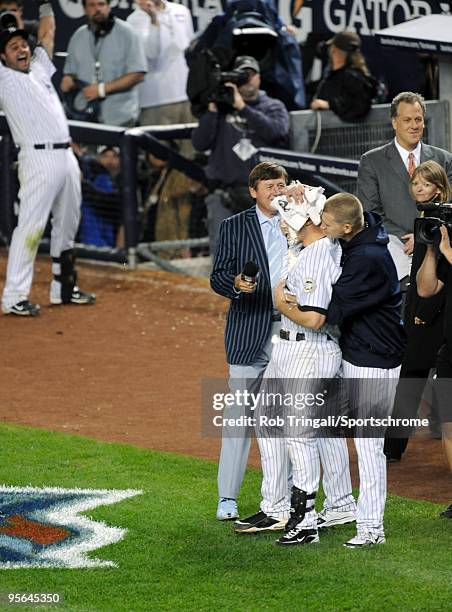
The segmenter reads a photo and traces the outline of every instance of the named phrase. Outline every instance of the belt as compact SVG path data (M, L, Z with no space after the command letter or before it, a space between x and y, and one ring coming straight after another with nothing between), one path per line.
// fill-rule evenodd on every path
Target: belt
M280 330L279 334L281 339L286 340L298 341L302 341L306 340L306 337L304 333L298 332L288 331L284 330Z
M47 143L35 144L34 143L33 148L37 150L48 150L63 149L67 149L71 146L69 142L64 142L62 143Z
M289 341L303 341L307 340L305 333L301 332L297 332L284 330L280 330L279 334L281 339ZM325 334L317 334L317 340L322 340L325 338ZM329 334L326 334L326 340L331 341L333 340ZM311 338L311 340L315 340L315 338Z
M277 313L273 313L272 316L272 322L282 321L281 320L281 314Z

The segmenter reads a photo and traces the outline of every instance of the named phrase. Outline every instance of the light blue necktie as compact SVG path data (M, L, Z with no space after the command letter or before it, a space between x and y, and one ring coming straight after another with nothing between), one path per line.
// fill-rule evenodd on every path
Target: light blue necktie
M269 268L272 293L280 281L283 259L283 251L281 237L281 232L279 226L279 218L277 217L268 221L270 224L270 231L268 235L267 253Z

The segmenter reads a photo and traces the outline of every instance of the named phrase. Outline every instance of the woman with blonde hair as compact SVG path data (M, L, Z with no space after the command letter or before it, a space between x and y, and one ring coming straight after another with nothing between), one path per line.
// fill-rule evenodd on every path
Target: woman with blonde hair
M420 401L431 369L436 367L438 353L444 342L444 319L446 295L444 289L430 297L420 297L417 292L416 275L425 255L426 245L416 241L413 256L412 265L404 315L404 323L407 336L407 349L402 363L401 378L410 379L409 398L406 393L399 399L398 394L395 401L393 416L407 416L406 411L415 412ZM429 160L417 166L410 179L409 191L418 204L446 202L451 199L452 191L444 168L435 161ZM394 433L389 431L385 443L385 453L389 462L400 461L408 443L408 437L392 437ZM444 436L444 442L450 465L452 470L452 427L443 424L443 430L450 433ZM436 435L440 430L439 417L433 410L430 414L430 430ZM431 395L431 387L429 387L426 395ZM434 213L427 212L426 216L434 216Z
M451 196L451 188L445 171L443 167L435 161L429 160L422 163L416 167L410 180L410 191L417 204L432 202L446 202L450 200Z

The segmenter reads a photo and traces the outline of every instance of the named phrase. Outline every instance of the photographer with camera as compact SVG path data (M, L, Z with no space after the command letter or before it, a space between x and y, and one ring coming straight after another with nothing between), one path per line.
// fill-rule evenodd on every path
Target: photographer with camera
M451 244L452 230L452 204L441 205L439 221L436 225L437 229L434 233L438 236L434 244L428 244L423 262L417 274L417 291L420 297L426 298L437 295L444 290L445 294L444 337L444 343L439 352L436 365L437 375L434 386L434 390L438 403L442 425L444 444L450 467L452 471L452 410L451 406L452 386L452 248ZM440 515L445 518L452 518L452 503Z
M444 313L445 291L441 291L437 294L428 298L422 298L417 295L416 274L424 258L427 244L433 244L439 234L438 227L441 223L441 203L450 200L451 190L447 175L442 166L433 160L429 160L416 167L410 180L409 192L415 201L418 212L424 216L415 220L414 249L404 315L404 323L408 342L402 363L401 376L402 382L397 391L393 413L393 417L415 418L431 368L435 367L438 350L444 340ZM385 444L385 452L389 463L400 461L406 449L412 431L408 428L388 429ZM434 428L436 419L431 416L430 429Z
M258 61L250 56L238 56L235 61L232 72L223 73L220 85L212 95L205 111L200 114L198 127L192 132L192 145L199 151L211 150L205 173L210 181L210 194L206 197L208 230L210 241L210 253L214 254L218 240L220 224L225 219L250 207L252 203L247 187L248 175L257 162L257 148L266 146L281 147L286 144L289 131L289 116L287 110L281 101L271 98L260 88L260 69Z
M61 83L61 90L64 94L79 91L80 95L71 103L66 95L69 106L76 105L77 111L81 111L91 103L95 102L98 107L97 117L86 117L85 120L97 120L102 123L113 125L130 127L136 124L139 113L138 84L143 80L147 70L147 64L140 38L130 25L112 15L110 9L110 0L82 0L88 24L80 27L71 37L68 47L68 54L64 68L64 76ZM72 118L82 119L72 114Z

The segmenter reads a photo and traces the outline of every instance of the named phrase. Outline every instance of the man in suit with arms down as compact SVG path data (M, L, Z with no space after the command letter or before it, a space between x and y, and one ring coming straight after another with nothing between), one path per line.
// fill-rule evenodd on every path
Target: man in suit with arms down
M452 181L452 155L443 149L425 144L421 140L424 132L426 108L423 96L412 92L402 92L393 99L391 105L391 120L395 133L394 140L382 146L367 152L361 157L358 175L358 187L357 194L366 210L380 214L387 232L405 241L404 248L406 255L412 256L414 248L414 221L417 215L416 203L409 189L411 176L416 166L428 160L433 160L439 163L445 170L449 180ZM420 372L433 367L439 346L433 339L437 336L424 326L414 325L414 297L408 292L404 319L408 336L408 346L402 363L401 378L417 378ZM399 461L409 440L405 437L393 438L389 429L385 444L385 453L389 461ZM410 401L414 410L420 399L424 382L420 380L418 385L413 386ZM398 398L395 399L394 416L398 413ZM409 278L405 277L401 282L403 288ZM404 396L402 403L406 403L408 397Z

